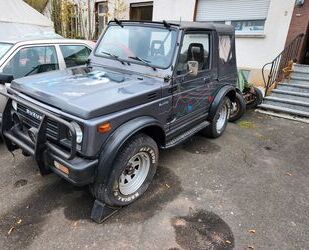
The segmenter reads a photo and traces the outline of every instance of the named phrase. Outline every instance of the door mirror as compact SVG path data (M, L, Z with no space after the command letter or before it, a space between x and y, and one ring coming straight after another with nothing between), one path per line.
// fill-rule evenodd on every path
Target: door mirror
M13 75L9 75L0 73L0 84L4 84L3 85L7 83L11 83L14 79Z
M199 65L198 61L188 61L187 66L188 70L188 74L193 75L191 76L196 76L198 75Z

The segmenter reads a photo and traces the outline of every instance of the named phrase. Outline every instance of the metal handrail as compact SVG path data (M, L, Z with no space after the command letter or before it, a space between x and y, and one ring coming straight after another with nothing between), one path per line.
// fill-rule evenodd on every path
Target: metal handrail
M289 61L297 62L297 57L305 34L301 34L297 35L290 44L286 47L284 49L274 60L264 65L262 69L262 74L265 86L265 95L267 95L269 90L276 82L280 82L282 79L281 80L282 74L282 69L283 69L288 66ZM267 66L268 66L271 65L270 70L267 81L266 82L265 71Z

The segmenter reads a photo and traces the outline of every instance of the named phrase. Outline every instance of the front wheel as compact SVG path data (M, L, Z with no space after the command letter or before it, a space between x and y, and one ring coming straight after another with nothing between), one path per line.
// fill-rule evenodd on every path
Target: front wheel
M144 134L139 134L128 140L118 153L113 165L113 169L106 185L102 184L96 183L91 186L91 190L95 198L111 206L125 206L133 202L146 192L156 172L159 155L157 144L152 138Z
M224 97L224 98L219 105L217 109L214 117L211 123L203 130L202 129L202 134L208 137L213 138L217 138L221 136L224 132L226 128L229 119L231 107L231 102L229 98L228 97Z

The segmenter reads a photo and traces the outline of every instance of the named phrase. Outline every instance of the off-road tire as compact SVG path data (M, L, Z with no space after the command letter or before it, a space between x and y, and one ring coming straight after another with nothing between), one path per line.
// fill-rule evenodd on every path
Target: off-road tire
M234 122L238 120L243 116L246 111L246 102L244 98L241 94L237 93L236 94L235 101L232 102L232 108L231 113L229 119L230 122ZM233 113L233 108L235 105L235 109Z
M249 109L253 109L257 108L257 106L261 104L263 100L263 94L261 90L255 87L254 86L255 94L255 100L252 102L246 105L246 108Z
M228 123L230 112L231 106L231 102L229 98L228 97L224 97L217 109L214 117L210 124L206 128L201 131L204 136L211 138L217 138L221 136L224 132ZM219 131L217 128L217 124L219 120L220 116L220 113L223 108L226 108L227 110L224 123L221 129Z
M94 197L104 203L111 206L116 207L120 207L128 205L136 200L145 193L149 186L156 172L159 156L159 152L158 147L155 141L150 137L144 134L138 134L127 141L124 145L119 151L117 156L113 164L113 169L110 175L106 184L95 183L90 186L90 190ZM125 195L120 192L120 177L123 172L128 166L130 159L140 153L144 153L148 155L150 160L150 166L148 171L147 176L141 186L134 192L128 195Z

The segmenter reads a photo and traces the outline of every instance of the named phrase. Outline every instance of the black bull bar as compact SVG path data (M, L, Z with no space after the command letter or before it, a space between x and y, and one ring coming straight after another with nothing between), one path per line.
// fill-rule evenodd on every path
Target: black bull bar
M76 131L71 123L46 110L31 102L21 98L16 95L13 95L6 92L0 92L0 94L8 98L6 106L2 116L2 120L1 133L4 141L9 151L13 151L18 148L20 148L25 152L35 157L42 174L49 172L48 171L45 166L43 156L44 152L48 149L52 153L57 156L68 161L73 159L76 155ZM38 129L28 132L34 136L27 135L19 128L20 124L14 124L11 112L12 112L12 102L13 100L41 114L42 116ZM68 128L71 133L71 143L69 152L65 151L59 147L47 140L47 136L46 132L47 128L47 118L51 119ZM12 93L18 94L12 88L7 89Z

